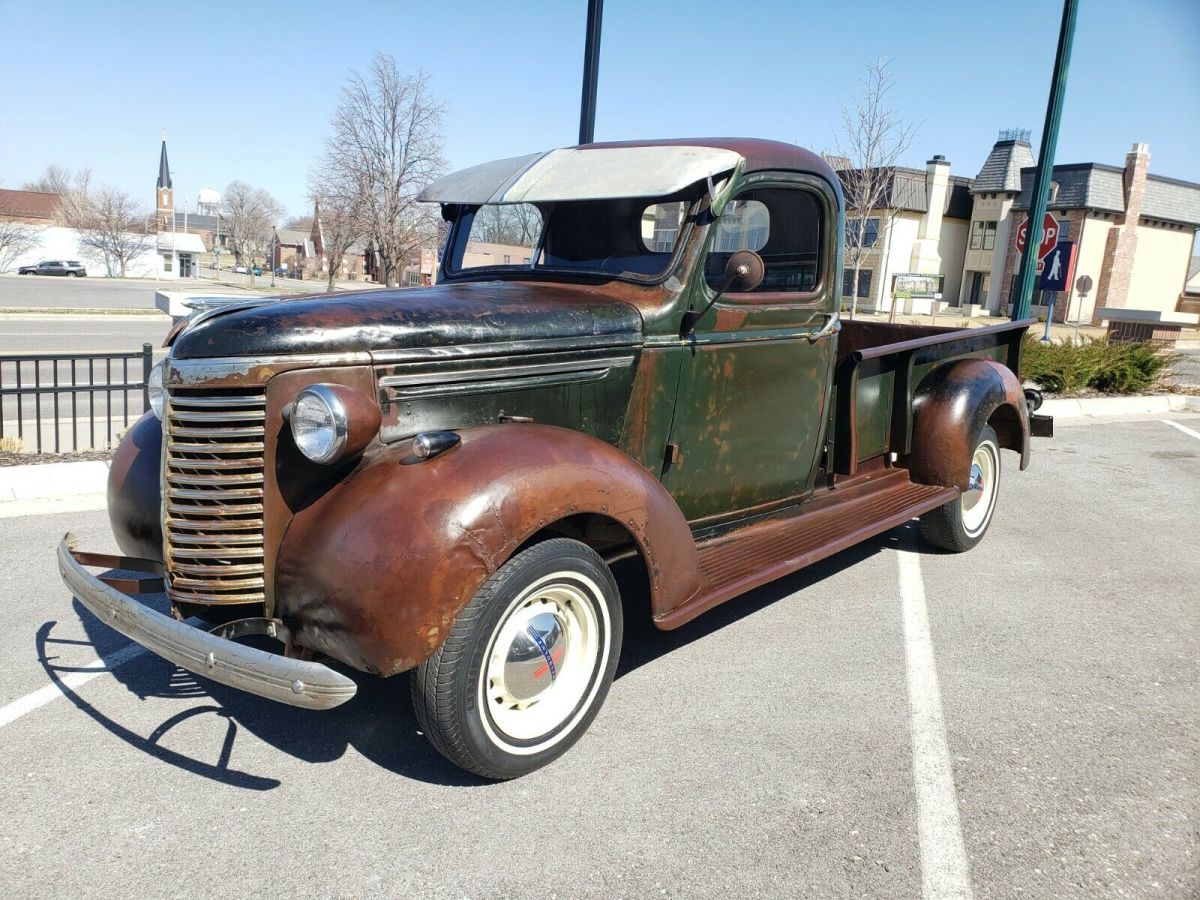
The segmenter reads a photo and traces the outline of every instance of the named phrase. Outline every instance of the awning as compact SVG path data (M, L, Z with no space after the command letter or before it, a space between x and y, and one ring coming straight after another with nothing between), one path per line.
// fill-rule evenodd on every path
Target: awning
M199 235L183 232L159 232L157 236L157 244L159 252L168 252L173 249L180 253L206 253L207 249L202 239Z
M661 197L673 194L696 182L733 170L742 160L741 154L708 146L658 146L552 150L546 153L493 161L448 175L427 187L418 197L420 201L474 205L490 203L552 202L591 199Z

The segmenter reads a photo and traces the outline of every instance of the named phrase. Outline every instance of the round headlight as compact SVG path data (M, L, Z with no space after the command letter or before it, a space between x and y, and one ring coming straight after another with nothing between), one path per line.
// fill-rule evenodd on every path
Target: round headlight
M348 418L345 406L337 394L326 385L320 384L308 387L300 393L291 412L290 423L293 437L298 448L310 460L317 463L328 463L339 456L345 444L348 430Z
M147 383L147 390L150 406L156 417L161 420L163 415L165 396L165 386L164 381L165 375L164 362L160 361L154 365L150 372Z

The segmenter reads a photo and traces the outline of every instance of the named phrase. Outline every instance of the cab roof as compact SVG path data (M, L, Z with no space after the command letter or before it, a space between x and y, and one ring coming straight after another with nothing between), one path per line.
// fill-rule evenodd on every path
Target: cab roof
M450 174L428 186L418 197L420 201L474 205L490 203L553 202L592 199L670 196L697 182L708 179L721 180L736 170L750 172L768 169L815 173L835 184L837 180L829 166L816 155L793 145L744 137L595 143L489 162Z

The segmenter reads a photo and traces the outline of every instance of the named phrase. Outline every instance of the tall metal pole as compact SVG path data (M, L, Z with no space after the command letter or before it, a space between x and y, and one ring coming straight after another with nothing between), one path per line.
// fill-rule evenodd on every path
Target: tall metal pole
M1049 98L1031 199L1025 246L1017 276L1017 289L1010 317L1015 320L1029 317L1039 249L1043 235L1043 223L1048 203L1048 193L1060 124L1077 10L1078 0L1064 0L1063 13ZM1048 319L1054 313L1051 309L1046 311Z
M603 0L588 0L588 7L579 134L579 144L591 143L594 138L594 132L602 13L603 9Z

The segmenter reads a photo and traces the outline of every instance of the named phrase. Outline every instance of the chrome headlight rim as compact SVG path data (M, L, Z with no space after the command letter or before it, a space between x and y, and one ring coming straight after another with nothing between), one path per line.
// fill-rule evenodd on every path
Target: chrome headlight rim
M320 464L327 464L340 458L345 448L349 431L349 417L346 407L333 385L318 383L307 387L298 394L289 417L293 440L300 452L310 461ZM308 398L320 404L326 410L333 433L327 451L320 453L313 452L307 441L297 432L298 418L295 414L301 403Z
M161 421L164 414L166 394L165 381L165 368L166 360L159 360L151 369L147 381L147 395L150 407L157 419Z

